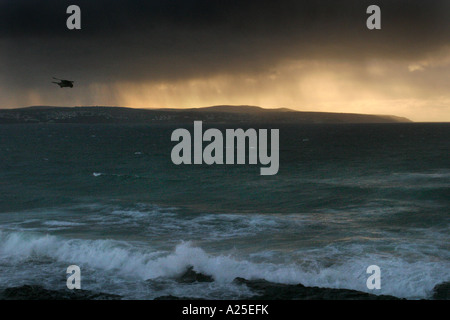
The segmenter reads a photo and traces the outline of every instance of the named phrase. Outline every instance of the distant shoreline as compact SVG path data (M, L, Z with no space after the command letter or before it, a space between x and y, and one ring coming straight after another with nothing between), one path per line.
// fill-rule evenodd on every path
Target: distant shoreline
M89 123L93 124L108 123L140 124L163 123L186 123L196 121L203 121L207 123L272 123L301 124L376 123L413 123L410 119L389 115L376 115L345 113L311 112L297 111L285 108L269 109L252 106L217 106L201 108L181 109L138 109L122 107L104 107L100 106L84 107L68 107L34 106L24 108L0 110L0 124L41 123Z

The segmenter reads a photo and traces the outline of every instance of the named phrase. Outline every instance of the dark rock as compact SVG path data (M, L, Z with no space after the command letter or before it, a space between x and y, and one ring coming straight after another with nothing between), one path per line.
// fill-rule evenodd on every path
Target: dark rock
M167 296L163 296L155 298L154 300L206 300L204 299L188 297L180 297L169 295Z
M291 285L274 283L264 280L248 280L241 278L236 278L233 282L240 284L244 284L249 288L255 291L256 295L248 299L253 300L251 299L260 300L399 300L396 297L384 295L376 295L354 290L311 287L306 287L301 284Z
M0 292L0 300L119 300L122 298L117 295L102 293L98 293L85 290L49 290L37 285L25 285L20 287L14 287L8 288Z
M180 277L175 280L180 283L184 283L205 282L213 282L214 280L211 276L200 273L194 271L193 267L189 267Z
M450 300L450 282L444 282L444 283L436 285L433 290L433 292L432 299L437 300Z

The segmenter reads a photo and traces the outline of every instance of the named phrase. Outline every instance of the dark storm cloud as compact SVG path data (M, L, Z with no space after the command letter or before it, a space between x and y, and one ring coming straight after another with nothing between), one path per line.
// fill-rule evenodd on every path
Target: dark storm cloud
M288 60L306 60L343 61L356 64L367 59L417 60L448 44L450 1L401 0L367 1L363 0L347 1L326 0L305 1L229 0L225 1L203 0L146 1L62 0L35 1L29 0L0 0L0 88L13 96L19 96L25 89L30 97L33 89L41 95L48 93L49 77L54 76L75 79L79 85L102 84L143 81L173 81L194 78L203 78L223 74L267 74L274 71L278 63ZM366 27L366 8L373 3L382 8L382 31L369 31ZM82 13L82 30L70 31L66 28L66 8L72 4L80 5Z

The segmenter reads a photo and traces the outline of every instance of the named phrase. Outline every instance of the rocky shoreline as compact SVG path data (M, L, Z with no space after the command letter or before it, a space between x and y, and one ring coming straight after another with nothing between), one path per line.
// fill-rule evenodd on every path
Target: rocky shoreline
M355 290L312 287L307 287L301 284L290 285L270 282L262 279L253 280L249 280L242 278L235 278L234 283L248 287L255 294L242 300L405 300L397 297L386 295L375 295ZM95 292L84 290L49 290L37 285L25 285L18 287L13 287L0 291L0 300L120 300L124 297L117 295L99 292ZM213 282L214 280L212 276L195 272L192 267L186 270L176 281L180 283ZM428 300L450 300L450 282L445 282L435 286L432 295ZM154 299L157 300L201 300L201 299L190 297L162 296Z
M50 290L38 285L25 285L18 287L14 287L8 288L0 292L0 300L119 300L123 297L117 295L95 292L84 290Z

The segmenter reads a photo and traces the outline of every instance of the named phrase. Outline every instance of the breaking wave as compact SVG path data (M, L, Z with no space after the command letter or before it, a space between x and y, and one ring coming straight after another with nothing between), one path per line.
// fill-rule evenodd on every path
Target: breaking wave
M380 266L382 271L382 290L376 293L408 298L427 298L434 286L450 279L448 260L438 261L427 260L417 261L408 261L404 258L370 254L349 256L347 252L341 252L343 260L329 265L311 264L318 257L309 252L304 252L304 258L294 263L270 263L253 261L251 256L244 258L231 255L214 255L190 242L179 243L172 251L161 251L136 243L113 240L66 239L48 235L0 231L0 255L2 265L6 264L17 265L31 259L34 263L40 259L45 260L49 259L55 263L64 263L68 265L76 262L82 269L86 267L102 271L111 271L120 277L131 278L141 281L150 279L173 278L181 274L191 265L198 272L212 276L216 282L224 284L230 283L237 277L249 279L265 279L272 282L291 284L301 283L307 286L354 289L369 292L364 284L367 278L366 269L369 265L376 264ZM325 256L338 249L329 247L330 252L320 252ZM270 252L262 252L258 255L270 255Z

